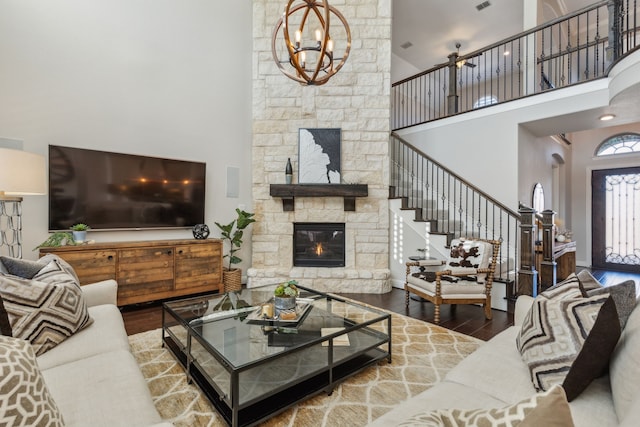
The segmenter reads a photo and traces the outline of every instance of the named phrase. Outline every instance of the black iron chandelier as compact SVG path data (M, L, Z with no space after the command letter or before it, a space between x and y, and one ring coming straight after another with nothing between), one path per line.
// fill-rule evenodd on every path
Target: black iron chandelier
M342 68L348 57L351 46L351 36L349 27L345 18L338 10L328 4L327 0L323 2L312 0L289 0L282 17L278 21L272 34L272 51L273 57L280 71L288 77L304 85L323 85ZM331 16L335 16L342 25L330 28ZM339 46L342 57L336 57L335 53ZM335 39L331 34L331 30L335 34Z

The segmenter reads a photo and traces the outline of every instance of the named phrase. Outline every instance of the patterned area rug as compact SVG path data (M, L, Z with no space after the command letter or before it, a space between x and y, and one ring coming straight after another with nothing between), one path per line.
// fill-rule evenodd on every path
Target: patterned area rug
M429 388L441 380L448 371L479 346L483 341L424 322L394 313L392 317L392 363L381 362L350 378L335 389L330 396L323 393L303 402L265 422L262 426L364 426L386 413L399 403ZM163 419L171 422L178 426L222 426L226 425L201 393L196 385L187 384L184 371L181 366L168 351L161 346L161 329L129 336L132 350L148 383L156 406Z

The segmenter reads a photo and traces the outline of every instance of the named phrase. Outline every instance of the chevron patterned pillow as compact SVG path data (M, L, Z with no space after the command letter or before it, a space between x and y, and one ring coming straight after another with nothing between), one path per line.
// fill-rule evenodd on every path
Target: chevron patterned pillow
M61 413L50 394L39 369L33 350L30 344L22 339L0 336L0 366L2 366L2 375L0 379L0 394L4 403L0 406L0 425L7 426L46 426L55 427L64 425Z
M532 306L524 321L516 343L524 361L528 365L534 387L538 390L548 390L554 385L561 383L570 402L576 397L596 378L603 374L620 335L620 328L615 304L609 295L600 295L587 298L583 296L578 283L572 282L559 287L552 288L536 297Z
M569 406L562 387L556 386L546 392L537 394L530 398L504 408L468 410L450 409L440 409L417 414L399 424L398 427L456 427L479 426L488 427L527 426L557 426L570 427L574 425Z
M51 260L30 280L8 275L0 275L0 296L3 300L9 319L14 337L24 339L31 342L37 355L41 355L78 331L89 325L93 322L89 315L79 284L61 266L56 260Z

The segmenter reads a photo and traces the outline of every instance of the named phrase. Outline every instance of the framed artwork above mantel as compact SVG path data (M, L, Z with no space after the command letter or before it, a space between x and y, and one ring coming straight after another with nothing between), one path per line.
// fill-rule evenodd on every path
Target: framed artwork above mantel
M341 128L300 128L299 135L298 183L303 184L337 184L341 183Z

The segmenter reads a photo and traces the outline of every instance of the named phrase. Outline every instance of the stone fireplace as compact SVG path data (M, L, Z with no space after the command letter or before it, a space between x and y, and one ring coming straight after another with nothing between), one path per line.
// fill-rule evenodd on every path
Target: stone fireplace
M388 185L389 179L391 0L362 0L354 4L341 3L338 7L349 23L352 33L358 35L352 46L352 52L344 67L324 86L303 86L287 78L279 72L271 54L271 33L283 10L282 0L258 0L253 3L253 97L252 162L253 211L257 222L252 226L251 267L247 269L247 286L252 287L294 279L304 286L327 292L382 293L390 291ZM346 184L367 184L368 195L347 200L342 195L331 193L290 197L270 195L270 185L285 183L285 167L289 157L293 166L293 186L297 185L299 128L341 128L341 183ZM294 262L294 225L303 223L321 223L344 224L344 260L341 266L304 266Z

